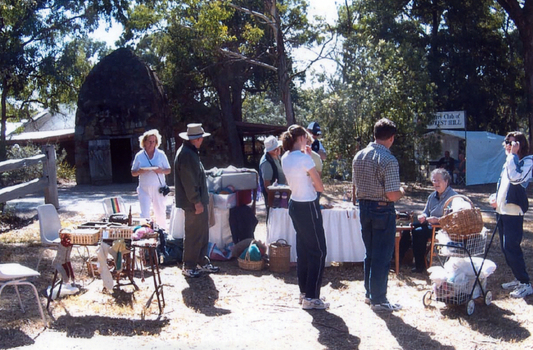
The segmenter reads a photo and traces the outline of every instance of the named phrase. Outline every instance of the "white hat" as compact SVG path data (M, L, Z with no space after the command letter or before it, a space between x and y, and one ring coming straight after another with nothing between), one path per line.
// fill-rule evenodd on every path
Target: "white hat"
M274 150L282 145L282 142L278 140L275 136L270 136L266 138L264 142L265 148L265 153L269 152Z
M202 123L192 123L187 125L187 132L183 132L179 134L180 137L185 140L192 140L197 139L202 137L206 137L211 135L210 133L206 133L202 127Z

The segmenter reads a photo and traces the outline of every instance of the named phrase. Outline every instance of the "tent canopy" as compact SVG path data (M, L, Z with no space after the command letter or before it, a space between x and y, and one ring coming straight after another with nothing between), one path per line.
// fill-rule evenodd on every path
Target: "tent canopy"
M506 137L488 132L480 131L467 131L439 130L443 135L443 150L448 150L445 145L450 145L451 150L456 150L455 152L451 151L451 156L457 160L457 156L459 139L465 140L466 146L466 185L472 185L492 183L497 183L506 157L504 149L501 145Z

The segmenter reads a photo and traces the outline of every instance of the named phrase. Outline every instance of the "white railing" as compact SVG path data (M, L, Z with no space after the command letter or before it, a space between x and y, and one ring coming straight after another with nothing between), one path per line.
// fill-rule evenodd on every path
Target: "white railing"
M0 173L15 170L43 162L43 176L33 180L4 188L0 188L0 203L4 203L10 200L16 199L29 194L44 190L45 204L52 204L59 209L57 184L56 155L54 147L50 145L43 146L43 154L37 155L32 157L20 159L16 159L0 162Z

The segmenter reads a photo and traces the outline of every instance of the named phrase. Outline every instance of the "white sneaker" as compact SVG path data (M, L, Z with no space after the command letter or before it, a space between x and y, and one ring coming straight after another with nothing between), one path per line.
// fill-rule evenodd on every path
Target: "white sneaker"
M198 265L197 266L196 270L200 272L211 273L218 273L220 270L220 268L211 264L212 263L208 263L202 266Z
M376 311L389 311L387 312L397 311L402 309L402 306L399 304L392 304L388 301L383 303L378 304L374 304L372 305L372 309Z
M530 282L526 284L524 283L520 283L510 294L511 297L516 298L523 298L529 295L533 294L533 289Z
M515 279L515 280L510 282L504 283L501 285L502 289L508 290L509 289L515 289L520 283L519 281Z
M330 305L329 303L326 303L320 299L318 299L304 298L302 302L302 309L306 310L313 309L317 309L321 310L328 309Z
M200 271L199 271L196 269L182 269L182 275L186 276L184 277L197 278L201 276Z

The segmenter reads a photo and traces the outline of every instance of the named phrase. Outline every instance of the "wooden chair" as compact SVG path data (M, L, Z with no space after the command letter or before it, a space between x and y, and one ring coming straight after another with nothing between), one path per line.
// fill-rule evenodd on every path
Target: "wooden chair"
M427 241L430 243L430 247L429 251L426 252L426 261L425 259L426 264L428 264L428 260L429 260L429 264L430 265L426 265L427 268L432 266L433 258L435 254L434 253L435 236L437 229L439 229L442 227L441 226L437 224L432 226L433 229L431 238ZM429 255L429 259L427 257L428 253Z
M403 231L408 230L412 233L413 227L413 211L409 212L401 213L405 215L402 217L397 214L396 226L395 245L395 271L397 275L399 273L400 259L399 255L401 235Z

